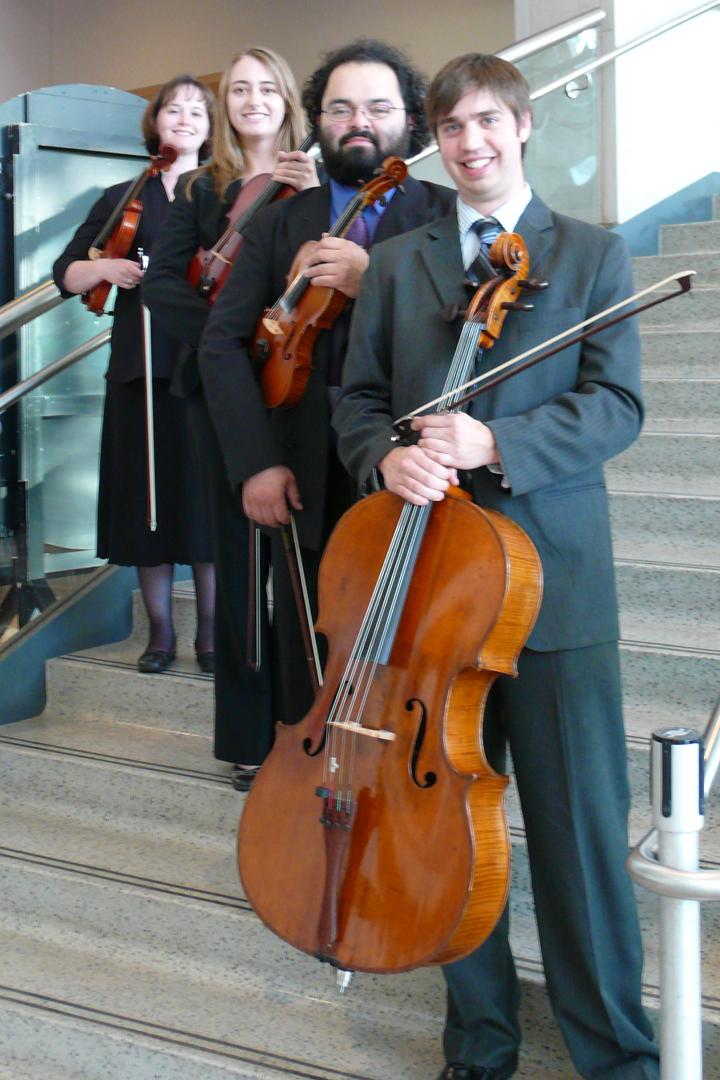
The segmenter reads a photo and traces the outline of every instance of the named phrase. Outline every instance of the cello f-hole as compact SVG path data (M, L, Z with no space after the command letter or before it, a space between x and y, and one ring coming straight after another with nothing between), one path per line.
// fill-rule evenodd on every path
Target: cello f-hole
M436 772L428 771L422 780L418 777L417 764L420 752L424 741L427 724L427 711L423 702L418 699L409 699L405 706L407 712L412 712L416 705L420 707L421 714L416 736L413 745L409 771L413 781L419 788L424 789L430 788L436 783L437 777Z

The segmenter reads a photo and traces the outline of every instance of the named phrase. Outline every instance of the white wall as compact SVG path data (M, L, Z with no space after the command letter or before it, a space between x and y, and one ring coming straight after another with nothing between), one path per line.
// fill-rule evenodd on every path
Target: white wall
M0 51L0 102L25 90L51 84L88 82L128 89L156 84L184 70L200 74L223 70L234 52L249 44L266 44L284 55L301 81L314 69L321 53L361 35L379 37L406 48L419 67L432 74L450 57L474 48L494 52L515 39L513 6L506 0L407 0L362 0L277 0L264 6L253 0L124 0L108 4L95 0L0 0L2 39Z
M48 83L51 69L51 0L0 0L0 103L20 93Z
M720 167L720 125L718 121L720 46L720 9L715 9L617 59L615 72L616 116L615 136L617 169L617 218L622 222ZM633 39L677 15L700 6L699 0L615 0L615 28L617 45Z

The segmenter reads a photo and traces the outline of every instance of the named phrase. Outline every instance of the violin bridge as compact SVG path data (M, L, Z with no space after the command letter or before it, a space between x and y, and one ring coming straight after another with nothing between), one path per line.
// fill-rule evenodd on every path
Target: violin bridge
M335 721L328 721L327 726L332 726L341 729L347 730L357 734L386 741L393 741L397 738L395 733L379 729L373 729L362 727L361 725L349 722Z

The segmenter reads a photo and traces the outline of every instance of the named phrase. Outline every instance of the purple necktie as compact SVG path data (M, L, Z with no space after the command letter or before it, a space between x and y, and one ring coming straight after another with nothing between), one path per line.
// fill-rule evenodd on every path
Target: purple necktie
M345 239L349 240L366 249L370 246L370 232L366 221L361 211L354 219L344 236Z

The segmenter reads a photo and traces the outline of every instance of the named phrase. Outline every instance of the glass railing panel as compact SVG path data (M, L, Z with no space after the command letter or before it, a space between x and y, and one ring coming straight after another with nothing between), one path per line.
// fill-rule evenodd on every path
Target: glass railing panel
M525 161L526 173L529 183L550 206L579 219L595 223L601 220L599 160L600 156L600 127L598 81L592 75L578 79L568 90L558 89L533 102L533 131L527 146ZM532 91L537 91L562 75L596 59L599 53L599 32L593 28L551 46L539 53L518 62L518 66L528 80Z
M63 598L100 565L95 555L99 444L109 346L105 345L32 391L0 417L0 635L2 640L57 599ZM53 262L103 190L114 183L128 181L142 170L147 156L135 132L141 103L117 91L103 91L111 108L117 96L123 109L132 113L132 135L104 129L93 131L44 126L48 121L16 125L5 138L13 154L11 243L14 254L14 293L18 296L49 278ZM108 316L93 317L76 297L43 314L0 343L2 391L28 377L112 325ZM71 88L73 120L81 121L83 108L96 105Z
M534 127L526 152L526 174L531 185L548 204L578 218L593 222L600 221L599 146L599 108L596 79L582 79L568 97L561 88L533 103ZM599 46L599 34L596 28L584 30L560 42L547 46L534 55L518 61L517 66L527 78L532 92L538 90L560 76L597 57ZM439 153L435 152L412 166L411 171L415 177L453 186L442 165Z

